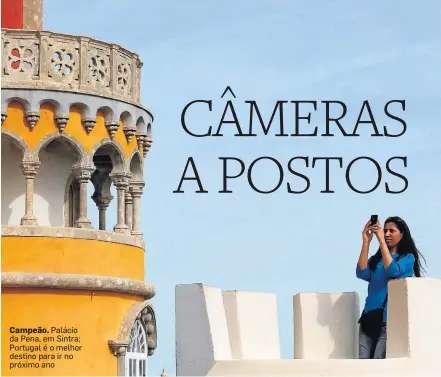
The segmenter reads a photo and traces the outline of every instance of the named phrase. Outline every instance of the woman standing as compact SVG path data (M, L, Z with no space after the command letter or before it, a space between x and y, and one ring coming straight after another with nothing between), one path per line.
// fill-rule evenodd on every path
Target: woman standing
M392 279L411 277L420 277L422 268L419 258L424 258L419 252L411 236L410 230L404 220L399 217L390 217L385 221L384 230L379 221L375 224L367 223L364 228L362 234L363 243L356 270L356 277L368 282L368 294L360 320L359 341L359 359L384 359L386 355L386 333L388 281ZM375 233L380 248L373 256L368 259L369 246Z

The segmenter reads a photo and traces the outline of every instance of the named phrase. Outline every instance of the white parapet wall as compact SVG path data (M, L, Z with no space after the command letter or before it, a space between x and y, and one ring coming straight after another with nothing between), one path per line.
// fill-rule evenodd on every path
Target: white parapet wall
M222 292L219 288L208 287L201 284L191 284L187 285L177 285L175 293L176 297L175 312L176 324L175 328L177 368L177 375L184 376L196 376L205 375L214 364L216 360L231 360L232 358L226 318L224 308Z
M176 289L176 349L177 375L206 376L330 376L411 376L418 377L441 376L441 350L438 343L441 338L441 280L428 278L411 278L392 281L389 285L389 294L387 356L386 360L357 360L359 302L357 293L302 293L294 296L294 353L295 359L280 359L279 332L277 317L277 299L274 294L256 292L226 291L198 284L179 285Z
M271 293L264 293L240 291L223 291L224 307L228 327L229 337L233 359L273 359L275 360L280 359L280 347L278 323L277 296Z
M301 359L320 360L325 359L358 359L358 326L357 321L360 314L359 298L358 293L301 293L295 296L293 301L294 321L294 359Z
M222 291L218 288L210 287L199 284L188 284L176 286L176 341L177 375L184 376L205 375L218 360L251 360L280 359L280 348L277 313L277 299L276 294L239 291Z
M397 358L408 357L412 359L425 360L424 363L437 362L440 366L441 356L441 279L411 278L389 282L389 303L388 314L391 319L388 323L387 358Z

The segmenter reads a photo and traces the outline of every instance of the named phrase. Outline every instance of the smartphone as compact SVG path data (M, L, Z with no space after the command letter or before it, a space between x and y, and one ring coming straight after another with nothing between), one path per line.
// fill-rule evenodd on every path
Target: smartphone
M373 225L377 224L378 220L378 215L371 215L370 221L371 225Z

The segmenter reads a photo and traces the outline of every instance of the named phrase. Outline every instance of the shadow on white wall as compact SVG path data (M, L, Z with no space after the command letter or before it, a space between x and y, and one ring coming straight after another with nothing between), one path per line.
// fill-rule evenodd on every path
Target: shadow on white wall
M346 293L300 293L293 298L294 318L294 360L280 359L277 307L276 295L266 293L234 291L222 293L221 289L197 284L185 284L176 286L176 351L177 375L182 376L210 375L215 376L231 376L235 375L266 376L286 375L297 376L441 376L439 339L441 339L441 279L423 278L409 278L391 281L389 287L387 356L386 360L358 360L358 321L360 313L358 294L354 292Z

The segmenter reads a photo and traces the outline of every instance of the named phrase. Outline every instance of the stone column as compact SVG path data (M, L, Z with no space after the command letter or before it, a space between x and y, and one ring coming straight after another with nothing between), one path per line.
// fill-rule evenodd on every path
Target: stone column
M80 193L79 218L75 222L75 227L82 228L92 228L91 221L87 217L87 185L95 168L91 167L81 166L77 166L73 168L76 178L80 185Z
M132 214L133 210L132 205L133 201L131 191L130 193L130 188L128 187L125 193L125 222L130 232L132 229Z
M132 226L132 230L131 234L135 236L142 237L142 232L139 231L140 198L142 194L144 185L144 182L133 182L131 185L131 194L133 201L133 209Z
M117 356L117 376L125 376L126 370L126 362L125 357L127 349L129 345L129 343L124 341L118 340L116 341L109 341L108 344L114 355Z
M34 183L34 179L37 174L38 169L40 165L40 162L34 161L22 161L22 172L25 177L26 181L25 208L25 215L21 219L20 225L38 225L37 220L33 213L33 205Z
M124 173L112 173L110 177L117 190L117 204L118 210L117 217L117 224L113 227L114 231L119 233L130 234L129 229L125 222L125 192L128 187L128 176Z
M92 198L97 206L99 211L99 230L106 230L106 211L108 206L113 198L113 196L111 195L105 195L101 194L97 196L93 196Z

